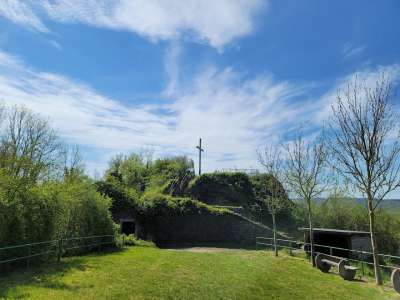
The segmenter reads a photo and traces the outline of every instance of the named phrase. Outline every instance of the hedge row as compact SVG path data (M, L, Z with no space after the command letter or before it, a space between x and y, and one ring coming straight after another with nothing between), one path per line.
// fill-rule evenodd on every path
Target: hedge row
M24 190L14 190L3 181L0 185L0 246L4 247L8 246L53 240L63 238L114 234L117 229L112 220L109 208L111 203L110 199L103 196L98 192L90 180L82 178L78 180L58 182L48 182L30 187ZM22 248L14 251L0 251L0 260L27 255L27 249ZM42 252L37 246L35 251Z

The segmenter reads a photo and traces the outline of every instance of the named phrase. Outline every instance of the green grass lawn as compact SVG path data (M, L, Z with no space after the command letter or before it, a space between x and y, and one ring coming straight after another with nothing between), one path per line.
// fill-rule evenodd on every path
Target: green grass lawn
M374 287L372 283L343 281L337 274L324 274L313 268L303 259L282 255L276 259L270 252L240 250L210 253L197 253L180 250L165 250L154 248L137 246L118 252L80 257L65 258L59 265L54 263L40 268L20 271L0 277L0 298L59 299L400 299L394 292Z

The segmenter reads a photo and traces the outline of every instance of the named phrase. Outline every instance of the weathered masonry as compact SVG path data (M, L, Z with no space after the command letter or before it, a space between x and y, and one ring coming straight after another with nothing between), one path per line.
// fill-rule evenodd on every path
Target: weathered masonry
M371 246L370 233L363 231L339 230L335 229L319 228L314 228L313 230L314 244L316 245L314 248L316 252L328 254L336 256L348 258L353 257L357 257L359 254L349 251L318 246L318 245L322 245L326 246L360 251L371 252ZM302 231L304 231L304 241L309 244L310 241L309 228L298 228Z

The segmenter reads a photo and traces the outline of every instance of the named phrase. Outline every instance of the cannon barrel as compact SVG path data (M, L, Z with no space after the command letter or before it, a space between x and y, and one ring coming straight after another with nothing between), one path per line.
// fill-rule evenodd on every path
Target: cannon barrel
M317 268L321 270L322 272L327 273L331 268L332 267L337 267L339 271L339 274L343 279L348 280L352 280L355 278L356 272L358 268L349 265L347 260L342 258L331 256L329 256L321 253L316 256L315 260Z

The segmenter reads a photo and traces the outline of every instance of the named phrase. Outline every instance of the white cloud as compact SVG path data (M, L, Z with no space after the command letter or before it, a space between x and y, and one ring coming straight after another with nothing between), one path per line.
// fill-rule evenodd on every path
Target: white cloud
M32 9L32 2L28 1L12 0L2 0L0 3L0 16L7 18L18 24L23 25L34 30L42 32L49 32L46 26L41 22L40 18L36 15Z
M26 65L18 59L0 51L0 98L9 104L22 104L50 118L51 122L69 142L79 144L98 153L102 153L103 161L113 153L121 151L126 152L146 148L153 148L158 155L188 154L196 158L195 145L199 137L203 138L205 145L205 170L210 170L231 167L256 167L255 150L260 144L275 138L281 133L295 126L296 120L306 120L310 115L309 107L291 100L303 92L304 88L285 82L278 82L268 75L245 79L232 69L218 70L211 67L195 77L193 83L180 89L175 89L170 99L155 106L131 106L103 96L87 86L57 74L39 72ZM94 165L94 160L88 163Z
M311 99L312 85L301 85L283 81L278 81L268 74L248 78L229 68L221 70L211 67L194 76L193 81L187 84L177 83L168 95L170 99L165 99L156 105L131 105L103 96L88 86L57 74L45 73L33 69L17 58L0 51L0 99L9 104L23 104L50 118L51 122L68 141L84 146L89 167L105 167L108 158L117 152L137 151L144 148L153 148L157 156L187 154L196 160L196 151L195 146L199 137L203 138L205 150L204 157L204 171L234 167L243 168L258 167L255 152L259 146L278 141L281 136L296 128L302 123L308 122L311 130L318 128L329 115L329 105L334 98L337 88L344 86L352 76L344 77L331 89L321 97ZM367 70L357 74L372 83L380 71L386 71L393 78L400 78L400 67L396 65L373 70ZM177 78L171 75L172 81Z
M344 44L342 48L342 54L344 59L348 59L356 57L360 55L364 52L365 48L365 46L358 46L353 44L353 43L348 42Z
M166 71L168 84L164 92L166 96L173 94L177 88L180 80L179 59L182 53L182 49L177 42L173 42L167 49L166 54L164 60L164 66Z
M62 47L57 41L53 40L49 40L49 43L50 45L58 50L62 50L63 49Z
M357 77L357 81L368 87L373 87L382 74L386 75L388 80L392 82L396 85L400 78L400 64L394 64L387 66L381 66L374 69L366 69L356 72L344 77L339 79L334 86L321 97L319 103L320 107L319 111L314 120L321 123L328 120L332 113L332 106L335 102L339 91L343 92L347 89L348 85Z
M267 1L259 0L220 0L216 1L206 0L123 0L116 1L104 0L57 0L53 1L41 0L35 1L7 0L0 3L0 14L19 24L25 25L37 31L47 32L48 30L39 19L38 15L45 15L53 21L68 23L81 23L93 26L118 30L124 30L131 31L153 40L167 40L185 37L206 42L219 49L237 38L253 32L254 27L254 16L266 5Z

